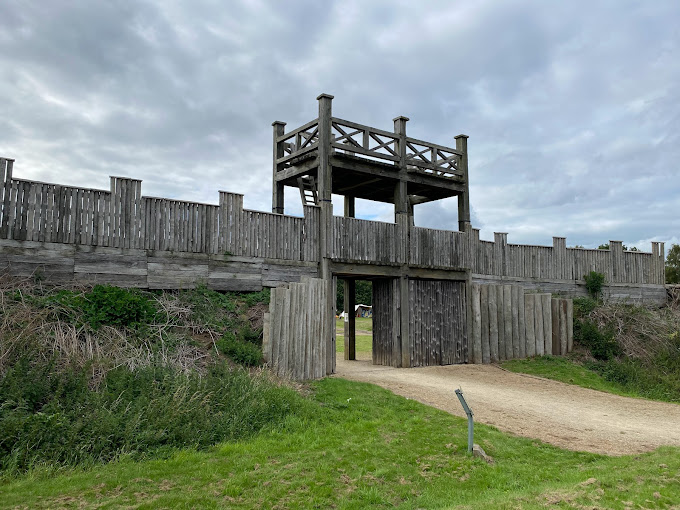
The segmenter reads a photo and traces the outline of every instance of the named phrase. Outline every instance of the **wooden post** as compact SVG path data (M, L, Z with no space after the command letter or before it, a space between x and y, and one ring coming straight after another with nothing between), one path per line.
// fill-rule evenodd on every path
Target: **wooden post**
M566 303L566 316L567 342L567 352L572 352L573 348L573 299L565 299Z
M480 284L472 284L471 300L472 322L472 362L475 364L479 364L483 362L482 353L481 322L480 289Z
M490 360L493 364L499 361L499 334L498 319L497 296L497 287L493 285L490 285L488 291L488 308L489 330L490 356Z
M559 354L564 356L567 352L568 344L567 311L567 299L559 299L559 316L560 330L559 334L560 342L560 347Z
M395 148L400 157L399 164L399 180L395 187L394 195L395 217L399 234L396 240L398 244L396 252L403 268L408 268L408 264L410 244L410 231L411 219L409 214L410 208L406 176L407 171L406 164L406 123L409 119L403 115L393 119L395 133L398 137ZM410 325L409 316L410 312L409 285L408 277L404 275L399 278L399 301L398 308L400 312L398 321L401 349L401 367L411 367L410 338Z
M3 176L3 186L2 209L2 222L0 228L0 237L4 239L8 238L9 232L10 201L11 195L13 166L14 160L12 159L3 158L2 162Z
M519 329L518 334L520 349L520 357L526 357L527 353L526 334L526 325L525 302L525 296L524 289L520 286L518 286L519 290L517 295L518 301L517 307L519 316L518 319L518 327Z
M508 258L507 241L507 233L494 233L494 264L495 270L494 274L498 276L508 276L508 263L507 256Z
M551 294L541 294L543 313L543 323L544 335L543 344L540 350L540 355L551 354L552 338L552 329Z
M319 273L325 284L324 304L322 308L323 332L323 341L329 350L335 343L334 311L335 307L335 289L334 278L330 269L330 261L333 232L333 211L331 199L332 187L331 149L332 103L333 96L328 94L322 94L317 97L319 104L319 119L318 129L319 133L318 152L319 163L318 172L318 188L320 208L319 235ZM334 353L326 351L326 374L335 372Z
M566 238L562 237L553 237L553 277L556 279L568 279L566 272L566 262L567 258L566 245Z
M560 320L559 322L560 307L559 298L551 298L551 306L552 338L550 349L546 349L545 354L554 355L560 355L560 342L559 338L560 332Z
M277 181L277 176L278 168L277 159L281 158L285 155L283 143L277 141L277 138L284 135L286 122L276 121L272 124L273 128L273 169L272 192L272 213L284 214L284 184Z
M534 355L540 356L544 354L545 332L543 317L543 294L535 294L535 338Z
M471 227L470 216L469 191L468 168L468 154L467 143L468 135L461 134L455 137L457 150L463 153L460 159L460 170L462 171L465 185L465 192L461 195L458 196L458 214L459 230L468 232Z
M511 285L512 315L512 327L513 349L513 358L518 359L523 358L526 351L522 344L524 340L520 335L519 320L519 315L522 314L523 309L520 309L520 295L523 295L523 288L518 285Z
M351 196L344 196L344 216L354 218L355 216L355 197Z
M527 294L525 297L525 307L526 341L526 354L528 357L532 357L536 355L536 342L535 319L535 315L536 294Z
M495 285L494 288L496 292L497 318L499 353L499 360L503 361L507 359L505 332L504 311L504 291L502 285Z
M611 263L612 279L608 283L617 282L617 283L626 281L625 275L623 273L623 245L622 241L614 241L610 240L609 242L611 257Z
M344 360L356 360L356 337L355 304L355 280L346 278L343 282L344 288L344 311L345 315L344 320Z
M504 329L504 334L506 345L506 359L513 359L516 357L514 351L513 340L512 315L513 317L512 308L512 285L503 285L503 309Z
M480 300L481 322L481 333L482 355L482 362L486 364L490 363L491 358L490 357L489 312L489 285L480 285Z

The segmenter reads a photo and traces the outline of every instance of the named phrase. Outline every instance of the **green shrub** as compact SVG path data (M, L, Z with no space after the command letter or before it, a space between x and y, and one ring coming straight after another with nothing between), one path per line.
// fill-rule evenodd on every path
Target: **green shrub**
M574 340L578 343L588 348L595 359L602 360L608 360L620 354L621 350L612 333L610 332L602 332L595 323L588 319L576 320L574 326Z
M260 347L250 342L238 339L231 333L227 333L216 343L218 350L227 356L235 362L247 367L260 366L263 362L263 355Z
M604 274L593 271L591 271L586 275L584 275L585 285L587 290L593 299L597 299L601 292L603 286L605 282L605 278Z
M586 316L596 308L598 304L596 300L588 297L577 297L573 299L574 315L574 319L579 319Z
M68 290L63 290L47 298L43 304L53 304L59 305L58 314L73 323L82 322L89 323L92 328L96 329L103 325L107 325L134 328L147 324L155 318L157 311L153 298L136 289L125 289L108 285L96 285L92 290L83 294Z

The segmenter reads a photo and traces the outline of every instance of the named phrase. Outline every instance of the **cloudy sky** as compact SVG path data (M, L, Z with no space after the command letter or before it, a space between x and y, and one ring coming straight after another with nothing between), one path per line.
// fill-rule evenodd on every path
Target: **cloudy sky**
M508 232L510 243L551 244L551 235L567 236L567 244L594 247L613 238L649 251L652 240L680 243L680 4L677 0L631 1L368 1L180 1L2 0L0 7L1 114L0 155L16 159L14 176L107 189L109 174L143 178L143 194L217 203L217 189L244 193L246 208L271 210L271 121L283 120L291 129L316 117L318 93L334 94L333 115L391 131L393 116L407 115L409 135L452 147L456 133L468 134L473 223L484 239L493 239L493 231ZM424 227L457 229L456 200L417 206L416 223ZM357 211L365 218L390 219L389 206L363 201ZM300 214L299 193L287 194L287 213Z

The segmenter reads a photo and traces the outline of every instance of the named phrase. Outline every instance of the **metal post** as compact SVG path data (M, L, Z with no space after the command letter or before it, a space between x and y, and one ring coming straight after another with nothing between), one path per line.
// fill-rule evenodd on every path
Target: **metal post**
M468 449L467 451L471 453L473 450L473 431L474 427L473 422L473 413L467 404L463 395L461 389L456 389L455 392L468 418Z

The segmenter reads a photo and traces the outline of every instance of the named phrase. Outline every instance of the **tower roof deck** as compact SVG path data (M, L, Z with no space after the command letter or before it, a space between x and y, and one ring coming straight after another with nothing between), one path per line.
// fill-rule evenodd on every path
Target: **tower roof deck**
M408 137L403 133L386 131L331 116L331 130L328 150L332 169L332 193L394 204L394 187L398 181L408 182L408 193L412 203L416 204L463 194L467 191L466 174L460 162L465 155L464 150L444 146ZM276 169L275 179L285 185L297 187L299 176L317 176L319 164L319 118L274 138L279 153L275 160ZM395 129L399 125L405 126L406 117L397 117L395 121Z

